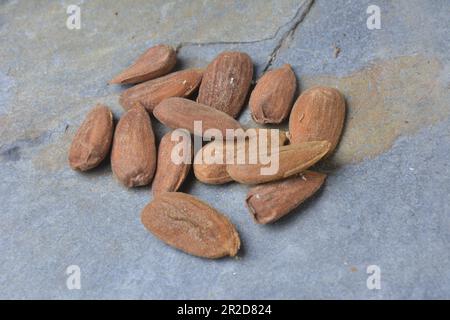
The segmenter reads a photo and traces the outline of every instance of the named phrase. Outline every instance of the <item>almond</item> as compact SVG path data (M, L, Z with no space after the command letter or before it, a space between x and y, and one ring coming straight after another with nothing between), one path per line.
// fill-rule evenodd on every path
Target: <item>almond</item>
M106 106L98 104L88 114L80 127L74 137L69 152L69 163L72 169L76 170L85 171L93 168L99 165L109 153L111 145L114 127L113 120L113 116L110 109Z
M326 174L310 171L305 171L301 174L284 180L276 181L256 186L250 189L247 195L246 203L254 219L257 223L264 224L271 223L279 219L287 214L297 207L316 192L322 185L326 178Z
M251 94L249 104L252 116L255 122L262 124L271 123L279 124L280 123L287 118L291 109L296 88L296 77L289 64L285 64L281 68L272 70L264 74L258 82Z
M121 95L119 101L122 106L127 110L133 107L137 103L142 104L148 112L152 112L154 108L163 100L170 97L188 97L197 89L201 81L203 72L201 69L189 69L169 74L163 77L145 82L126 90Z
M150 183L154 175L156 164L156 151L154 135L149 115L141 105L137 105L124 114L118 122L114 137L111 158L111 163L113 172L119 181L128 187L142 186Z
M327 141L315 141L283 146L280 147L278 152L270 155L272 161L278 162L278 166L272 162L268 164L263 164L258 156L256 164L246 163L240 164L236 162L233 164L227 164L227 173L236 181L245 184L258 184L283 179L299 173L307 169L316 163L327 154L331 144ZM266 172L269 168L273 170Z
M208 184L222 184L233 181L226 169L227 164L226 163L227 158L233 158L236 153L245 150L248 152L248 141L245 145L245 149L241 148L243 143L232 142L229 144L222 140L216 140L207 144L201 149L197 153L194 160L194 173L197 179L202 182ZM267 131L268 142L267 145L267 150L270 150L271 147L270 130L277 130L279 134L279 142L280 146L285 144L287 141L286 132L275 129L262 129ZM253 136L248 134L249 130L247 130L246 140L251 139L258 138L261 129L256 129L258 136ZM216 159L220 157L221 163L217 163ZM257 147L259 151L259 143ZM233 148L228 147L233 145Z
M240 246L240 241L239 236L235 228L227 218L208 205L193 196L187 194L175 192L163 193L159 195L143 209L141 216L141 221L148 230L158 238L169 245L192 255L205 258L220 258L226 256L235 256Z
M194 165L193 165L195 177L200 181L207 184L224 184L233 181L233 180L229 175L226 170L226 163L225 161L227 156L226 149L226 141L220 140L216 140L207 144L201 149L197 153L194 159ZM216 157L219 151L222 157L223 161L221 164L214 163L214 157Z
M194 121L201 121L202 130L201 134L208 138L212 137L207 134L205 136L205 131L209 129L218 129L225 138L226 134L226 129L241 129L240 123L225 113L210 107L187 99L179 98L168 98L163 101L154 109L153 113L156 118L165 125L173 129L181 128L187 130L194 135L198 132L194 132Z
M156 196L164 192L173 192L178 190L190 171L192 159L192 150L191 137L188 131L181 130L171 131L164 135L159 145L158 152L158 157L156 173L152 185L152 192L154 196Z
M167 74L173 69L176 63L176 52L172 47L165 45L158 45L149 49L143 54L129 67L109 82L112 84L134 84L150 80Z
M337 89L325 87L315 87L304 91L297 100L290 115L289 124L290 137L291 143L297 143L310 141L327 140L332 144L327 156L333 152L337 145L343 128L345 117L345 99Z
M206 70L199 90L199 94L197 100L200 103L210 106L228 114L233 117L236 118L244 104L250 87L253 75L253 64L250 57L246 54L241 52L223 52L214 59L208 66Z

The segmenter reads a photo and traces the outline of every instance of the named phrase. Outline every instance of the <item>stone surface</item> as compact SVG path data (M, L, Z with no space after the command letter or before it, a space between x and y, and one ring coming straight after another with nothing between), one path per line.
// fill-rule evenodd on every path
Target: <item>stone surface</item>
M447 22L450 11L447 1L376 1L381 10L382 30L368 30L366 25L368 1L236 1L226 5L221 1L195 1L191 2L143 1L10 1L0 1L0 204L0 298L212 298L365 298L450 298L450 170L448 164L450 153L449 26ZM238 259L208 261L189 256L166 246L147 232L140 222L139 213L151 197L148 187L128 191L113 179L109 163L85 175L72 171L67 164L67 152L72 137L89 109L98 102L112 107L117 118L123 113L117 99L123 87L106 85L108 81L148 47L161 41L179 47L179 68L205 65L222 50L243 50L254 59L257 77L268 68L290 63L296 72L302 90L316 84L332 85L343 91L348 103L348 114L344 137L334 157L320 167L330 175L323 190L288 217L271 226L255 225L244 206L246 187L240 185L206 186L191 179L182 190L198 196L228 216L236 225L242 237L243 247ZM68 4L79 4L82 16L82 30L68 30L65 25ZM81 290L67 290L65 270L70 264L81 267ZM368 265L378 265L381 270L381 290L369 290L366 285ZM247 108L239 118L245 126L254 126ZM167 130L154 121L158 138Z

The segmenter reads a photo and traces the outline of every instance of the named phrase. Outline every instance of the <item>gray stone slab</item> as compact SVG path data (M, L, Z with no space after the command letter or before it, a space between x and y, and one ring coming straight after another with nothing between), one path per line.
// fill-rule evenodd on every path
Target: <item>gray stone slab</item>
M231 298L326 298L383 299L450 298L450 176L448 161L450 154L449 62L448 19L450 8L447 1L376 1L381 10L382 30L368 30L366 25L368 1L232 1L152 1L0 1L0 215L0 298L163 298L209 299ZM80 174L69 169L66 158L71 139L88 110L98 101L110 105L118 118L123 112L117 100L121 86L108 86L107 81L149 46L162 42L179 47L179 68L204 66L222 50L240 50L249 53L254 60L257 79L266 69L289 63L294 67L302 90L315 85L334 85L346 95L348 111L345 133L336 154L318 168L329 174L325 187L288 217L271 226L255 225L243 204L247 188L241 185L207 186L190 179L183 187L183 191L196 195L229 216L241 234L243 246L238 258L209 261L195 258L168 247L149 234L140 223L140 211L151 199L149 188L127 190L114 180L108 162L90 173ZM82 30L68 30L65 25L68 4L79 4L82 16ZM65 270L70 264L81 267L81 290L67 290ZM381 271L381 290L369 290L366 285L368 265L378 265ZM254 126L247 108L239 119L246 126ZM158 137L167 130L154 121Z

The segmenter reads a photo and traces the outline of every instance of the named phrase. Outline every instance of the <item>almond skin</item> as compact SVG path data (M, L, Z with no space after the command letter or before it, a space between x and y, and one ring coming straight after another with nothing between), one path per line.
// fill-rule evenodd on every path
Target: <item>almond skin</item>
M167 244L194 256L213 259L228 256L235 256L240 247L240 241L238 233L232 223L224 216L208 205L193 196L187 194L175 192L165 193L159 195L143 209L141 216L141 220L144 226L155 236Z
M253 75L253 64L251 59L247 54L240 52L223 52L216 57L208 66L204 74L202 82L200 86L199 93L197 100L198 102L212 107L226 113L235 118L240 112L245 102L251 83Z
M137 104L136 106L124 114L118 122L114 136L111 158L111 162L113 173L121 183L128 187L133 187L146 185L150 183L154 175L156 164L156 153L155 140L149 115L141 105Z
M149 49L143 54L130 66L109 82L112 84L134 84L150 80L168 74L174 67L176 63L176 52L171 46L160 44Z
M264 168L268 168L271 164L261 164L258 157L258 162L254 164L247 163L241 164L235 162L234 164L227 164L227 173L237 182L245 184L258 184L283 179L302 172L304 171L316 163L326 155L330 147L330 143L327 141L316 141L312 142L307 142L280 147L278 152L273 155L279 162L278 170L272 174L262 174L261 169Z
M188 97L197 89L200 84L202 78L203 72L201 69L189 69L172 73L163 77L148 81L128 89L122 93L119 99L120 104L127 110L133 107L137 103L142 104L148 112L152 112L155 107L162 101L167 98L174 97Z
M287 214L297 207L316 192L322 185L326 178L326 174L310 171L306 171L301 174L282 180L259 185L250 189L247 195L246 204L255 221L261 224L266 224L274 222Z
M156 173L152 185L152 192L154 196L158 195L165 192L174 192L178 190L186 178L191 168L192 156L192 146L190 134L184 130L179 130L175 133L178 135L173 135L174 131L171 131L164 135L158 147L158 157ZM176 152L182 159L176 159L179 160L185 160L180 163L175 163L172 159L172 152ZM188 150L189 154L182 154L183 150ZM179 138L175 141L172 141L172 138Z
M195 177L200 181L206 184L224 184L233 181L233 180L229 175L226 170L226 162L225 164L227 147L226 146L226 142L222 140L216 140L207 144L202 148L198 151L194 159L194 165L193 165ZM208 159L212 159L217 152L221 152L223 159L223 164L208 163Z
M110 151L114 128L113 117L110 109L106 106L98 104L89 112L81 126L79 128L73 139L68 156L70 167L75 170L86 171L99 165L104 159Z
M232 117L225 113L210 107L187 99L179 98L168 98L163 101L154 109L153 114L159 121L168 127L174 129L180 128L188 130L190 133L194 134L194 121L202 121L202 135L205 135L205 131L209 129L218 129L225 138L226 134L226 129L241 129L240 124ZM207 134L206 138L211 138Z
M279 124L287 118L291 109L296 88L296 77L289 64L285 64L281 68L272 70L264 74L259 81L252 92L249 102L252 118L253 116L254 121L260 124L265 124L269 123L274 124Z
M194 174L198 180L206 184L224 184L233 181L226 169L227 164L226 163L227 155L230 154L229 157L233 157L237 152L242 152L242 142L235 142L232 144L235 149L227 147L227 142L220 140L216 140L207 144L201 149L197 153L194 160ZM279 142L280 146L285 145L287 141L286 131L279 131ZM222 155L222 163L214 163L216 153ZM270 129L264 129L268 132L269 142L267 145L267 150L270 150L271 146L270 141ZM250 136L246 140L255 138L256 137ZM258 127L255 132L259 132ZM248 147L248 143L246 143L246 147Z
M326 140L331 142L331 147L327 155L328 156L334 151L339 141L344 123L346 110L344 98L339 91L333 88L325 87L313 87L300 95L296 102L290 115L289 124L290 137L291 143L298 143L310 141Z

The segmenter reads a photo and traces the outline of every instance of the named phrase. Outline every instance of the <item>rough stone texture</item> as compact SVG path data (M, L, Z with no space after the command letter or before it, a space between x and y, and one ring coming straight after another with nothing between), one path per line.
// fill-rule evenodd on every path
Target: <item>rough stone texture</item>
M0 1L0 153L0 298L351 298L450 298L450 172L448 161L450 155L449 24L450 8L446 0L426 1L376 1L381 10L382 30L366 29L367 7L372 1L308 1L237 1L225 5L223 1L168 2L164 1L16 1ZM349 111L344 137L335 156L322 166L330 175L322 191L288 217L271 226L255 225L244 207L246 187L235 184L223 186L207 186L197 182L187 183L182 189L205 200L225 214L236 224L242 238L243 248L238 259L206 261L173 250L151 236L140 223L139 213L151 197L148 189L127 190L113 179L109 164L85 175L70 170L66 158L71 139L88 110L97 102L111 105L117 118L123 113L117 101L121 86L107 86L107 81L131 62L149 46L161 42L179 46L179 67L204 66L222 50L243 50L254 59L257 76L271 66L292 63L302 89L315 84L334 85L345 93ZM83 29L76 31L65 28L67 5L78 3L81 8ZM80 265L82 290L67 290L65 269L72 264ZM368 290L366 268L373 263L381 268L381 290ZM247 108L239 118L248 127L253 124ZM154 121L158 138L167 130ZM341 48L336 58L335 47Z

